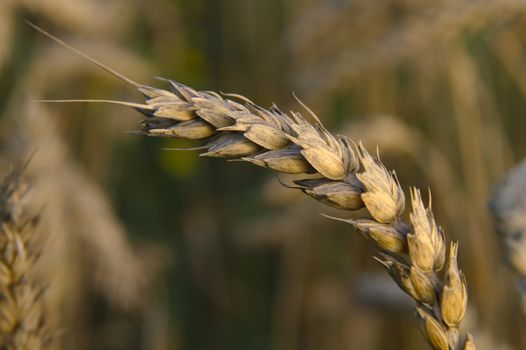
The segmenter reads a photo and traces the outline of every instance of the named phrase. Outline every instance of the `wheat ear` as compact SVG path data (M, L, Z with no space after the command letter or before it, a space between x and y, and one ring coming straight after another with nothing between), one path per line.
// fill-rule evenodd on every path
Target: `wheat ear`
M24 205L28 193L27 188L20 182L20 173L15 171L8 174L0 185L0 327L2 348L11 349L47 349L51 341L51 337L46 327L42 297L43 287L39 286L34 277L34 267L40 257L42 240L38 233L36 226L39 217L26 212L28 208Z
M284 113L274 106L268 109L262 108L243 96L195 90L174 81L163 79L170 85L170 90L156 88L134 82L93 59L87 59L136 88L147 98L144 104L132 104L134 108L145 115L140 132L145 135L200 140L204 140L201 156L220 157L245 161L280 173L301 174L307 173L316 174L317 179L294 180L295 187L325 204L345 210L367 209L372 218L337 219L351 224L367 239L378 253L377 260L383 264L400 288L417 302L416 311L424 335L434 350L476 349L471 335L461 336L458 328L463 318L467 304L467 291L465 278L457 264L458 243L451 243L447 255L443 230L436 225L430 205L424 206L419 189L411 188L412 209L409 225L400 219L405 209L405 196L394 172L388 171L377 156L371 156L360 141L357 146L345 136L331 134L312 111L298 100L314 121L310 124L299 112ZM39 28L35 28L50 38L71 49L68 45ZM128 102L107 101L113 103L130 105Z
M495 220L496 230L498 232L501 243L504 258L517 277L517 289L520 295L522 312L526 317L526 158L508 173L496 189L490 201L490 209Z

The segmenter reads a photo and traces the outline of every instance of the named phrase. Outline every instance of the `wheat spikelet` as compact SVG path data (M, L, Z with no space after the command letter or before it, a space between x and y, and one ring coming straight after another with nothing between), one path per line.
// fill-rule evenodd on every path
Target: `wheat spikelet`
M284 114L276 105L266 110L242 96L195 90L172 80L166 80L171 90L160 89L137 83L107 67L40 29L35 28L136 88L148 98L144 104L119 101L101 101L131 106L146 116L139 133L150 136L173 137L204 141L203 145L194 149L203 149L201 156L218 157L248 162L280 173L299 174L315 174L316 178L296 180L293 187L328 205L345 210L367 209L370 218L337 219L351 224L368 240L377 253L376 259L383 264L400 288L417 302L416 312L424 335L434 349L440 350L475 349L471 335L461 335L458 328L466 311L467 301L466 280L457 263L458 243L452 242L447 254L444 232L435 222L431 208L431 197L427 208L423 203L419 189L411 188L411 202L410 223L404 223L401 217L405 210L405 195L394 172L389 171L381 162L379 156L371 156L361 142L357 145L345 136L331 134L312 111L298 100L312 118L314 123L310 123L299 113ZM70 100L70 102L90 100Z
M43 288L37 284L32 274L41 252L41 240L36 229L38 216L28 214L24 205L27 194L27 189L20 181L20 174L12 171L3 181L0 186L0 281L0 324L1 342L6 349L47 349L52 339L46 327L42 298Z

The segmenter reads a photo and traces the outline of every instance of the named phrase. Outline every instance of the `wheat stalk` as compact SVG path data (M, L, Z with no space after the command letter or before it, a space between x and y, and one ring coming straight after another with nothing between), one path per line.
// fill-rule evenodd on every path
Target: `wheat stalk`
M435 224L430 202L425 208L419 189L411 188L411 203L410 224L404 223L401 217L405 209L405 195L394 172L388 171L377 156L370 155L361 142L357 146L345 136L331 134L312 111L298 100L314 120L311 124L298 112L284 113L274 106L268 109L262 108L243 96L195 90L171 80L164 80L170 85L170 91L136 83L33 25L36 29L136 88L147 98L145 103L98 100L54 100L54 102L108 102L133 107L147 117L141 123L140 133L149 136L172 137L204 141L203 145L193 149L204 149L200 156L219 157L248 162L280 173L299 174L309 173L317 175L315 179L294 180L294 187L328 205L345 210L367 209L371 217L347 219L330 218L350 223L368 240L377 253L376 259L383 264L400 288L416 301L416 312L424 335L434 350L476 349L471 335L461 336L458 328L463 318L467 304L467 291L465 278L457 263L458 243L451 243L448 255L443 230Z
M41 238L38 234L36 227L38 216L27 213L27 209L24 205L28 192L26 187L20 182L20 173L13 170L3 181L0 185L0 325L1 342L4 349L47 349L51 341L51 337L46 326L42 297L43 289L35 280L33 275L35 266L41 253Z

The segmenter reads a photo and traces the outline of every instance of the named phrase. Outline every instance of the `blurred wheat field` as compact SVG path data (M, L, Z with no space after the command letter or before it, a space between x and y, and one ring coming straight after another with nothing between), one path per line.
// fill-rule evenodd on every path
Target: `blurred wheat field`
M0 166L2 178L12 167L28 163L25 175L32 189L32 207L42 209L40 227L48 234L38 266L38 277L46 282L45 317L58 334L51 349L421 349L427 347L416 325L412 301L400 292L375 260L369 246L349 227L327 220L318 213L343 216L281 186L271 173L243 163L198 158L194 152L172 152L162 148L194 146L188 141L127 135L140 121L135 112L117 106L34 104L35 99L99 98L135 101L141 98L118 81L36 33L23 22L28 19L135 80L159 87L153 76L171 78L198 89L241 93L265 108L275 102L285 110L298 110L292 90L318 115L329 129L365 143L371 152L378 146L384 165L395 170L408 197L408 184L433 191L435 217L449 239L461 242L459 260L469 285L469 304L464 326L473 333L478 349L526 349L523 329L526 325L512 275L505 264L487 204L494 187L506 173L526 155L526 120L523 114L526 97L526 2L519 0L445 0L437 1L391 0L290 1L112 0L104 3L94 0L0 1Z

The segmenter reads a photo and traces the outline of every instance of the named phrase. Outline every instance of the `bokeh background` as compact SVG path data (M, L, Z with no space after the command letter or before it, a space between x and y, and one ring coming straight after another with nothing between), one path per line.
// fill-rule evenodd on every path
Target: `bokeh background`
M35 206L42 206L42 225L49 234L40 267L46 289L47 317L60 334L56 347L66 349L275 349L425 349L410 303L372 258L373 252L352 228L324 219L319 212L345 216L280 185L273 174L245 163L199 158L195 152L173 152L162 148L194 146L186 141L149 138L125 133L136 128L141 116L123 107L91 104L52 105L32 102L37 99L100 98L141 101L140 94L31 29L23 20L32 21L135 80L163 86L154 76L168 77L197 89L241 93L264 107L276 102L283 110L299 110L293 91L320 116L329 129L363 141L372 152L377 146L387 167L396 170L405 191L411 185L432 190L435 216L449 238L460 241L460 262L469 282L470 308L464 324L474 335L479 349L525 349L526 335L512 276L504 265L486 204L496 182L526 154L526 3L522 0L328 0L0 0L0 164L3 169L31 158L27 171L34 191Z

